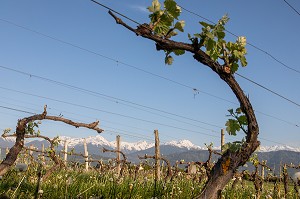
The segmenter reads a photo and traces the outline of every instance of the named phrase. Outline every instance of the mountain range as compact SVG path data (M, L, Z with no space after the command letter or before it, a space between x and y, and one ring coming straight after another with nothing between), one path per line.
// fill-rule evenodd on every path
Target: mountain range
M121 149L122 151L131 152L140 151L148 149L154 147L154 143L144 141L132 142L123 142L122 140L121 145ZM205 147L201 147L192 143L191 141L187 140L182 140L174 141L176 140L168 142L162 143L161 142L161 146L172 146L183 149L190 150L207 150L207 148ZM95 136L90 136L86 138L85 137L87 144L98 146L103 146L111 148L115 148L116 144L116 141L109 141L107 140L103 137L99 135ZM258 150L258 152L283 151L284 149L285 151L289 151L300 152L300 148L296 148L285 145L275 145L273 146L261 146ZM60 136L61 143L59 144L63 145L65 140L69 141L68 142L68 147L72 148L76 146L83 145L83 142L84 138L73 138L64 136ZM215 150L220 150L220 147L214 147Z

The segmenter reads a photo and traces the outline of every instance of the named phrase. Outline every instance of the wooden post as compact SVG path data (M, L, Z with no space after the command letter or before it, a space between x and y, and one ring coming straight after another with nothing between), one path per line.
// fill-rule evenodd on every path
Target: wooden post
M117 175L121 174L120 173L121 168L120 161L120 153L118 152L116 153L117 167L116 166ZM116 151L120 151L120 135L117 135L116 138Z
M68 149L68 142L69 141L65 140L64 145L64 163L67 167L67 157L68 153L67 155Z
M159 160L160 156L160 150L158 130L154 130L155 138L155 179L156 181L160 180L160 158Z
M265 178L265 167L263 166L261 166L261 175L263 181ZM262 160L262 165L266 165L267 161L267 160L263 161Z
M224 129L221 129L221 152L223 152L223 150L225 143L225 134Z
M28 164L30 164L33 156L33 152L34 146L32 143L29 147L29 152L28 153L29 155L27 160L26 160Z
M287 170L287 166L285 163L282 170L283 170L283 180L285 193L284 194L284 198L288 198L287 197L289 191L288 182L289 179Z
M34 147L32 143L29 147L30 151L29 149L29 155L32 156L33 154L33 150L31 150L35 148Z
M42 145L42 161L44 164L45 160L45 153L44 155L45 147L43 143Z
M263 185L265 184L263 183L265 178L265 166L263 165L266 165L267 161L267 160L263 161L262 160L261 171L262 185L261 189L262 188L263 191L264 187Z
M84 149L85 163L85 170L88 171L88 153L86 139L84 139Z

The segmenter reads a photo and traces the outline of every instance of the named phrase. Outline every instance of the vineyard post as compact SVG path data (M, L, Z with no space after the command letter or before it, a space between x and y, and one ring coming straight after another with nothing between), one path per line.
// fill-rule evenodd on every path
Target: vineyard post
M116 154L117 165L116 170L117 168L117 175L121 174L120 173L121 168L120 163L120 153L118 152ZM117 135L116 138L116 151L121 151L120 150L120 135Z
M85 170L88 171L88 153L86 139L84 139L84 149L85 163Z
M265 166L262 166L267 164L267 160L263 160L262 162L261 171L261 176L263 181L265 178Z
M225 134L224 129L221 129L221 152L223 152L223 150L225 142Z
M43 143L42 146L42 162L45 162L45 153L44 155L45 147Z
M283 171L283 176L284 190L285 191L284 194L284 198L288 198L287 197L289 191L288 182L289 176L288 178L287 166L285 163L283 166L282 173Z
M29 147L29 156L27 162L28 160L28 164L31 163L33 155L33 149L35 148L33 144L32 143Z
M154 130L155 138L155 181L161 180L160 179L160 150L158 130Z
M34 145L32 143L29 147L30 151L29 149L29 155L32 156L33 154Z
M263 165L266 165L267 161L267 160L263 161L262 160L261 170L261 174L262 182L264 182L265 178L265 166ZM262 183L262 187L261 187L263 191L264 187L264 183Z
M68 153L67 155L68 149L68 142L69 141L65 140L64 145L64 164L67 165L67 157Z

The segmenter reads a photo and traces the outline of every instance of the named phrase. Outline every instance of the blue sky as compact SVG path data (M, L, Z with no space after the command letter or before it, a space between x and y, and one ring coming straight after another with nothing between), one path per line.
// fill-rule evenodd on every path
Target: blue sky
M40 1L36 0L20 1L11 0L0 2L0 106L37 113L42 112L43 106L47 103L49 115L63 115L71 120L90 123L100 119L100 127L104 129L103 137L113 141L118 133L124 141L153 140L153 130L158 128L162 142L173 140L188 139L200 146L212 142L218 147L220 131L227 119L228 109L237 107L237 101L229 88L207 67L196 62L190 53L176 58L172 66L164 65L164 53L156 50L153 42L136 36L116 23L105 9L88 0L73 1L69 0ZM225 28L235 34L247 37L247 41L264 50L288 66L300 71L298 60L299 52L300 17L283 1L214 1L177 1L183 7L215 22L227 13L231 19ZM300 120L300 107L285 100L237 76L239 83L250 99L255 110L260 127L260 137L263 145L274 145L279 143L300 147ZM248 45L248 67L239 69L239 73L300 104L300 94L299 90L300 74L285 67L266 54ZM146 7L150 5L152 1L138 0L125 1L103 0L102 3L141 23L149 23ZM58 135L81 137L96 135L93 131L85 129L76 129L56 122L43 121L41 129L44 134L51 137ZM180 19L186 21L185 32L175 37L175 40L188 42L187 35L197 33L202 29L199 23L202 19L183 10ZM17 120L31 114L0 108L0 130L7 128L15 128ZM91 91L84 92L41 79L35 76L46 78ZM241 132L237 137L226 136L227 141L239 140L244 136ZM295 9L300 10L300 1L290 0ZM227 40L235 41L235 37L227 33ZM31 76L12 71L7 68L32 74ZM199 94L195 94L192 88L199 90ZM124 19L131 26L137 25Z

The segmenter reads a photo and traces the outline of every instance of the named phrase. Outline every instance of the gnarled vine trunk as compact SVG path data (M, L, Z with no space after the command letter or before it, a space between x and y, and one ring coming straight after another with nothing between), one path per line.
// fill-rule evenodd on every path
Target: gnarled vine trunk
M190 52L197 61L211 68L231 89L240 103L240 107L247 117L248 123L248 130L246 136L246 141L240 150L235 152L228 150L222 156L214 166L211 171L210 177L207 182L201 194L196 198L205 199L216 199L225 186L232 178L238 167L245 164L256 149L260 143L257 139L259 133L259 129L252 105L237 82L232 74L226 70L226 68L210 58L207 54L196 46L186 43L173 41L159 36L155 34L145 25L141 25L136 29L129 26L111 12L108 13L115 19L116 23L121 25L138 35L156 42L156 50L166 50L170 51L177 50L184 50Z
M47 120L58 121L63 122L69 125L73 126L77 128L79 127L83 127L95 130L100 134L103 130L98 127L99 121L94 122L89 124L81 123L74 122L68 119L66 119L62 117L52 116L48 116L46 110L47 106L45 106L42 114L38 114L28 117L19 120L17 125L15 134L16 136L16 141L13 147L10 149L8 154L7 154L5 159L1 162L0 167L0 176L4 175L15 162L17 158L19 153L20 153L24 146L24 142L26 131L27 125L29 122L33 122L37 120ZM59 161L55 155L54 153L49 154L53 156L53 160L57 163L59 163Z

